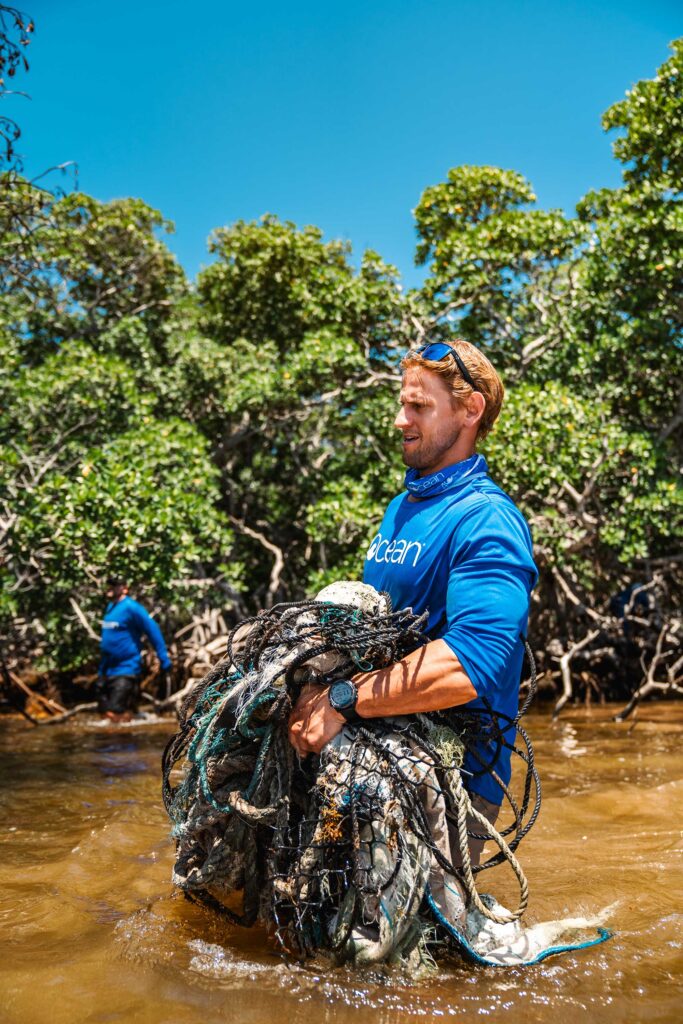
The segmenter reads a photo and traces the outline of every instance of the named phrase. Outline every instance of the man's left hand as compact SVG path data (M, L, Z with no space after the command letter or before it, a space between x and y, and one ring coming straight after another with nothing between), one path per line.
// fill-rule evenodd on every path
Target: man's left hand
M301 757L309 753L319 753L326 744L338 734L346 723L344 717L330 706L328 695L328 688L309 684L303 688L289 719L289 735L290 741Z

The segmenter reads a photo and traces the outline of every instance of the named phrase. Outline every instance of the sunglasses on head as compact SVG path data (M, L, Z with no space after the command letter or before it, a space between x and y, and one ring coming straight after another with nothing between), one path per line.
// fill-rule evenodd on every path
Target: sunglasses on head
M449 356L453 357L460 372L464 379L476 393L481 391L474 382L464 363L455 350L448 343L438 342L424 345L414 351L415 354L428 361L433 361L437 362L442 360Z

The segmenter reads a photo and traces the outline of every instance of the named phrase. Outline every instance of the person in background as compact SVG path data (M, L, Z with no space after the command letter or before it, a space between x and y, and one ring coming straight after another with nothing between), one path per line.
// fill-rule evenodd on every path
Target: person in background
M152 644L164 673L170 673L171 663L160 628L142 605L130 597L128 583L119 577L108 580L107 596L109 600L102 622L101 647L102 656L99 668L98 685L100 708L108 719L114 722L130 721L137 708L142 670L141 654L144 636Z

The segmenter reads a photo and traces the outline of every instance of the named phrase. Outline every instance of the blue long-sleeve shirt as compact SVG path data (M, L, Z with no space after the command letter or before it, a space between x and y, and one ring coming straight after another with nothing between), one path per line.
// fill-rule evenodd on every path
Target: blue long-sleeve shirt
M526 636L530 593L537 579L530 534L526 521L513 502L489 477L485 461L480 456L476 473L468 473L473 460L461 462L462 474L445 493L410 502L405 491L391 502L366 556L364 580L378 590L389 592L395 608L411 607L416 614L429 613L427 631L431 639L442 638L460 661L479 696L462 708L484 708L481 698L486 698L495 710L513 718L517 711L524 647L520 635ZM466 787L499 804L504 794L488 773L477 777L466 774L478 771L482 765L469 753L464 763ZM511 777L510 752L502 748L493 766L506 784ZM478 752L488 763L496 751L481 744ZM515 731L509 729L507 736L512 739Z
M145 635L151 643L164 670L170 669L171 664L163 637L159 627L142 605L126 595L117 602L108 604L102 622L100 674L104 676L125 675L136 675L140 673L142 665L141 661L142 639Z

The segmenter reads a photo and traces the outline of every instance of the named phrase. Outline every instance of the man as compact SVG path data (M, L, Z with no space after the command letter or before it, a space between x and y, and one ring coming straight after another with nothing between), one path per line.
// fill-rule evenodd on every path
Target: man
M457 707L482 709L487 700L494 710L513 718L516 714L531 591L537 579L528 525L510 498L489 478L485 458L476 452L476 444L488 434L500 411L504 392L499 376L485 355L466 341L426 345L404 357L400 409L394 425L401 432L403 458L407 467L406 490L391 502L367 553L364 581L390 594L395 608L411 607L415 613L428 612L428 644L381 671L354 674L347 692L337 684L329 688L307 687L290 717L290 739L300 754L320 751L355 714L361 718L395 716ZM489 763L505 784L510 780L510 752L482 745L465 759L463 775L474 806L494 823L504 794L489 773L480 770ZM473 863L478 863L483 841L470 842Z
M154 648L163 672L168 673L172 667L164 640L159 627L142 605L128 596L129 586L124 580L115 578L108 581L107 595L109 600L102 623L101 649L102 657L99 669L99 681L101 696L101 708L110 720L116 722L130 721L136 709L142 668L141 652L143 635L147 637Z

